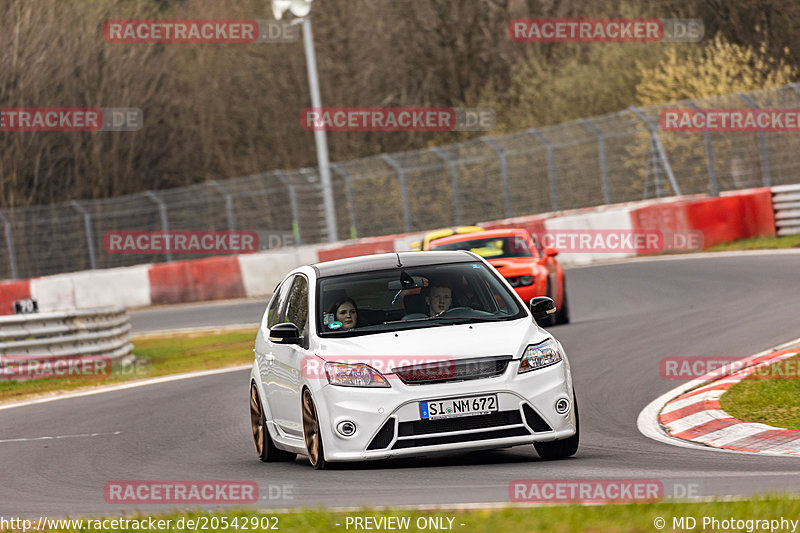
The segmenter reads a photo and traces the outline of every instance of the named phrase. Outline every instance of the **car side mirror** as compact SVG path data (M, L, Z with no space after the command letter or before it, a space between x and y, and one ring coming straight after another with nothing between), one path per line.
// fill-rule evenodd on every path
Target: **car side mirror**
M548 297L535 297L530 300L529 305L531 311L534 319L538 322L548 318L552 314L556 312L556 307L554 301Z
M279 344L298 344L302 341L299 329L294 323L283 323L273 326L270 330L269 336L268 338L271 342Z
M557 249L551 248L544 248L543 252L544 252L545 257L555 257L559 253Z

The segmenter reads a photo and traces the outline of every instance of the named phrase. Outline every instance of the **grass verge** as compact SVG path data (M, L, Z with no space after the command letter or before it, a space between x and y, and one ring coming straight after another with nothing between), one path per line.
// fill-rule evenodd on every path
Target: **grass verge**
M725 243L720 243L704 250L708 252L721 251L752 250L763 249L777 249L796 248L800 247L800 233L782 237L758 237Z
M214 512L176 512L153 516L157 519L170 520L169 525L162 523L159 531L184 532L188 530L252 530L313 533L371 529L381 531L393 529L404 531L461 531L467 533L527 532L544 531L557 533L593 531L612 532L640 532L692 530L743 531L770 531L770 525L754 524L755 520L798 520L800 516L800 500L786 495L765 497L742 501L686 503L668 502L642 504L582 505L459 511L442 510L421 512L396 510L342 512L319 510L306 510L274 513L239 509L232 509ZM354 520L359 517L403 519L400 523L409 527L382 527L356 528ZM123 523L112 529L93 519L83 519L83 531L131 531L152 530L147 527L135 528ZM82 530L73 523L71 527L50 527L48 531L78 532ZM222 528L223 518L231 525L236 518L239 527ZM779 526L772 530L792 531L792 524ZM147 518L149 515L133 515L124 517L130 520ZM732 527L726 527L726 520L733 520ZM686 516L695 519L694 528ZM241 526L247 520L247 529ZM659 518L664 520L662 528Z
M173 374L220 368L251 363L253 359L252 349L256 331L248 329L213 333L195 332L176 335L150 336L134 337L133 341L137 363L126 369L122 369L116 366L110 376L97 378L65 378L41 379L22 381L0 381L0 403L20 400L32 397L107 385L139 379L144 379Z
M768 368L752 374L729 389L721 398L721 406L724 411L741 420L766 424L782 428L800 430L800 377L797 372L800 367L800 354L792 358L775 363Z

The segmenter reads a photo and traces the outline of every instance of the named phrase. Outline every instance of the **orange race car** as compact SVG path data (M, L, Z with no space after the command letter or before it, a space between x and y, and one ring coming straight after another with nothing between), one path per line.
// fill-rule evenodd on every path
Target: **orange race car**
M557 250L550 248L542 248L537 238L524 229L500 229L468 234L455 235L438 239L430 244L430 250L469 250L486 259L509 283L526 304L535 296L547 296L555 300L557 311L548 322L540 325L545 326L569 323L569 314L564 271L556 259Z

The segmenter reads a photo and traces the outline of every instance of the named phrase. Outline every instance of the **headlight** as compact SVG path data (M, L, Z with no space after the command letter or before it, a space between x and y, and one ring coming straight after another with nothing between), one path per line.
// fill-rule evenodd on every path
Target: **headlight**
M525 351L521 359L518 373L523 373L538 369L555 364L563 360L563 356L555 340L551 338L539 344L528 346Z
M511 277L507 278L509 284L513 287L523 286L527 286L532 285L534 281L532 276L521 276L517 277Z
M363 363L352 364L334 363L325 363L325 370L329 383L333 385L357 387L390 387L390 385L384 376L368 365Z

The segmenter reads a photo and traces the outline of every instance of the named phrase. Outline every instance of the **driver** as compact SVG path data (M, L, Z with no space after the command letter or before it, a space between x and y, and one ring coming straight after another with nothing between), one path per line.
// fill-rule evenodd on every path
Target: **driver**
M425 300L429 308L429 314L431 317L440 315L450 309L452 302L452 290L448 282L441 281L433 282L428 288L428 293Z

